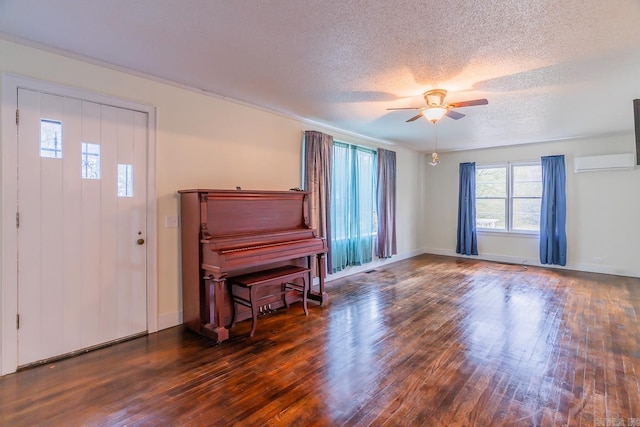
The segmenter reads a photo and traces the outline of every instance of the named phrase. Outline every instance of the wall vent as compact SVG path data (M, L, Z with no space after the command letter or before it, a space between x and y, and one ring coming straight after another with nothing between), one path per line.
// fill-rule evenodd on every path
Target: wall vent
M633 169L636 163L636 153L624 153L622 154L602 155L594 156L576 157L574 160L574 172L576 173L602 171L629 170Z

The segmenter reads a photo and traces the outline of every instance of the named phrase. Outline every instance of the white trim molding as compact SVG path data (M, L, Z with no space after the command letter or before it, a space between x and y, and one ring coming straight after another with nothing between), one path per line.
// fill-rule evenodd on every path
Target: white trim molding
M575 264L571 263L564 266L545 264L541 264L539 258L527 258L514 256L494 254L480 254L477 256L469 256L457 254L454 250L433 248L429 248L424 253L477 260L497 262L505 264L520 265L524 267L531 266L560 270L568 270L604 274L624 276L637 278L640 277L640 270L632 270L621 266L601 264L589 264L583 263Z
M376 269L380 267L417 256L425 252L422 248L417 250L411 251L396 255L390 258L385 259L375 258L371 262L358 266L350 266L341 271L327 275L326 282L330 282L339 279L352 275L363 272Z

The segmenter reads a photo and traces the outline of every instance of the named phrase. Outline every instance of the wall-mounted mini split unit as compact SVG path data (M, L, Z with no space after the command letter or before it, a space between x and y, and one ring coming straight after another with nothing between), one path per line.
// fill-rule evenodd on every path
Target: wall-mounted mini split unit
M636 164L636 153L624 153L622 154L601 155L595 156L576 157L574 160L574 173L604 171L633 170Z

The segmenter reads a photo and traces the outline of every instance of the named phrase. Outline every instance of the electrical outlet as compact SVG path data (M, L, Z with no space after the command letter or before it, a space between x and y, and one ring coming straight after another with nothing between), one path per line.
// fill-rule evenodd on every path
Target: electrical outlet
M178 216L166 216L165 219L165 227L168 228L177 228L178 226Z

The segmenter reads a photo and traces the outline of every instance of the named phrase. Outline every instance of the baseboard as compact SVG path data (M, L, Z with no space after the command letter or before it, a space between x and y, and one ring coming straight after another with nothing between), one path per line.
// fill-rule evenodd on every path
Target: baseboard
M159 315L158 320L158 330L166 329L182 324L182 311L175 312Z
M453 250L434 248L425 249L424 253L464 258L497 262L520 265L525 265L556 269L562 269L613 275L632 277L636 278L640 277L640 271L636 271L624 267L601 264L570 264L563 266L545 264L541 264L539 259L534 259L494 254L481 254L477 256L469 256L457 254Z
M579 264L572 268L571 269L580 271L597 273L640 278L640 271L634 271L623 267L599 264Z
M348 267L341 271L332 274L328 274L324 282L328 282L359 273L375 269L382 266L400 261L402 260L411 258L425 253L425 249L419 249L417 250L411 251L396 255L390 258L382 259L377 258L370 262L360 266L354 266Z

